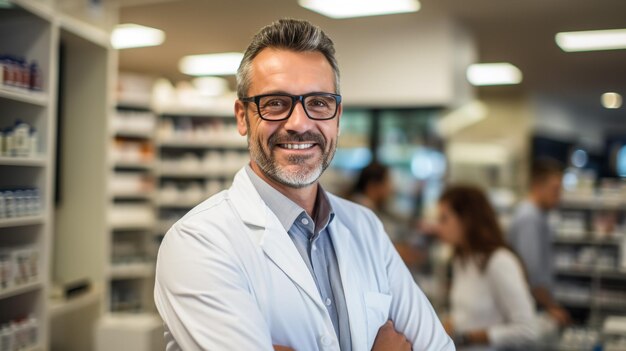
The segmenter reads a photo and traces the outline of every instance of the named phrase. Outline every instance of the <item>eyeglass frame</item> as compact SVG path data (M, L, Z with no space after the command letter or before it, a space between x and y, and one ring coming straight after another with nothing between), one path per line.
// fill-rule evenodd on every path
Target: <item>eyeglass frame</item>
M254 103L257 107L257 112L260 118L266 121L275 122L283 121L289 119L298 101L300 102L307 117L312 120L319 121L324 121L334 119L336 116L342 101L342 96L338 94L321 92L315 92L301 95L295 95L283 93L264 94L241 98L240 100L245 103ZM284 118L278 119L267 119L262 116L259 103L261 99L269 96L279 96L290 97L292 101L292 104L288 114ZM314 118L310 116L308 111L304 104L304 99L311 96L332 96L335 100L337 105L336 106L335 111L331 117L325 118Z

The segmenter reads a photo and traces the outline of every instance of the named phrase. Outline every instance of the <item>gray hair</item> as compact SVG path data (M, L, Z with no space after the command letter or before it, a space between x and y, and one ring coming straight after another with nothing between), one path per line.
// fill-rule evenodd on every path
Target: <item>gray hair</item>
M339 94L339 70L337 61L335 57L335 52L334 45L331 39L318 27L305 20L287 19L281 19L262 28L253 38L245 53L237 72L237 94L240 99L246 97L251 83L251 75L252 61L264 48L273 48L284 49L299 52L305 52L316 51L322 53L330 64L333 70L335 78L335 93Z

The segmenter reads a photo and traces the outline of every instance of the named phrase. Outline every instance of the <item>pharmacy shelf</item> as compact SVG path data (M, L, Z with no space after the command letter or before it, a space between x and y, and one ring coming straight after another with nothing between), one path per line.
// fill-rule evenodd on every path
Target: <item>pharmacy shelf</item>
M152 200L154 196L152 191L147 191L149 192L128 192L120 193L122 192L116 193L114 192L112 195L115 200Z
M138 222L136 223L111 223L110 226L111 230L116 231L124 231L145 230L151 230L155 227L153 223L148 223Z
M0 228L15 227L34 225L41 224L44 222L44 215L38 215L36 216L29 216L12 218L8 218L0 219Z
M228 149L243 150L247 149L247 142L243 137L241 140L237 139L233 140L221 140L211 141L203 140L199 141L177 140L159 140L156 145L163 148L172 148L191 149L203 148L210 149Z
M626 271L619 270L615 269L588 269L566 268L556 268L554 273L561 275L587 277L609 278L612 279L626 279Z
M33 105L42 106L47 106L49 102L49 98L48 94L41 92L32 92L27 90L1 86L0 89L0 98L16 101Z
M155 272L155 267L154 263L140 262L142 263L115 264L111 265L109 269L109 274L111 278L116 280L127 279L148 278L154 276Z
M626 201L617 196L606 197L598 196L592 197L564 197L560 203L560 207L564 209L588 209L592 210L615 209L617 210L626 208Z
M197 201L165 201L161 200L157 201L157 205L162 208L175 209L190 209L196 206L206 199L208 196L205 198L203 198Z
M7 166L15 166L36 167L43 167L47 165L47 159L41 155L36 157L0 157L0 165Z
M152 132L149 132L137 130L127 130L122 129L118 130L114 130L112 134L116 137L130 138L137 139L150 139L153 137Z
M150 111L151 109L150 102L143 98L123 97L119 97L116 102L116 107L120 109L126 109L141 110Z
M196 179L198 178L207 179L211 179L229 177L233 177L237 172L240 168L235 169L237 170L226 170L214 171L216 170L208 171L186 171L166 170L162 170L158 173L159 177L164 178Z
M40 281L36 281L29 283L23 284L2 290L0 290L0 300L10 297L15 296L22 294L40 289L44 284Z
M593 238L597 235L590 233L581 238L557 236L552 240L556 244L581 245L600 245L598 246L607 245L620 245L623 239L619 238L615 238L599 239Z
M157 107L155 110L156 113L163 116L174 117L190 117L213 118L228 118L235 119L234 113L231 105L226 109L211 108L203 107L174 106L169 106L167 107Z
M154 162L144 162L142 161L136 162L120 161L116 161L112 163L114 168L123 169L147 170L151 170L154 166Z

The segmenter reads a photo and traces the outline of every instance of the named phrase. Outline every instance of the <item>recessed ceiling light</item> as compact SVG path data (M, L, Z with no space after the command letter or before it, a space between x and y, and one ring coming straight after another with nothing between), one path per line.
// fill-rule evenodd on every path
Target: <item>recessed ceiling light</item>
M215 76L232 75L236 73L243 57L243 53L231 52L229 53L210 54L202 55L190 55L182 58L179 63L179 67L180 71L186 74L196 76Z
M420 9L420 4L418 0L297 0L301 6L325 16L337 19L346 18L393 14L403 13L416 12Z
M142 47L157 46L163 43L165 39L165 34L162 30L135 24L119 24L114 28L111 38L111 44L116 49L122 49Z
M613 29L611 30L599 30L589 31L567 32L563 32L556 34L555 38L556 42L561 49L567 52L588 51L626 49L626 29Z
M475 86L506 85L519 84L522 80L522 72L515 66L509 63L484 63L480 64L473 64L469 66L466 73L468 81Z
M607 92L603 94L602 94L601 98L602 104L605 108L610 109L617 109L621 107L622 105L622 97L620 94L613 92Z

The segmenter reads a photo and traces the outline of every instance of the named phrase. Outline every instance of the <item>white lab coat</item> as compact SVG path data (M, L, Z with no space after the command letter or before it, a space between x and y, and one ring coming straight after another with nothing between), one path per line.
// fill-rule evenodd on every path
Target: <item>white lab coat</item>
M281 223L260 198L244 169L238 172L230 189L216 194L193 209L169 230L159 249L154 296L157 308L166 325L167 350L272 350L272 344L293 347L296 351L339 350L339 344L332 323L309 270ZM335 216L329 227L339 265L349 317L353 351L370 351L379 328L389 319L393 320L396 328L412 342L414 350L454 350L453 344L444 331L431 305L417 286L385 233L379 220L368 209L328 194Z

